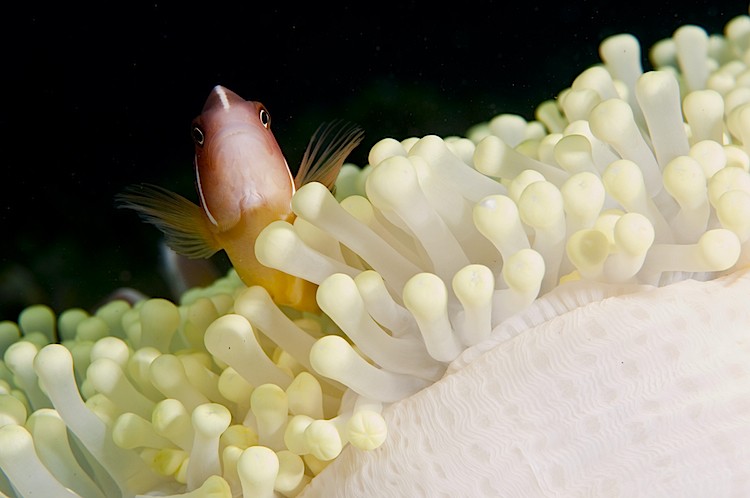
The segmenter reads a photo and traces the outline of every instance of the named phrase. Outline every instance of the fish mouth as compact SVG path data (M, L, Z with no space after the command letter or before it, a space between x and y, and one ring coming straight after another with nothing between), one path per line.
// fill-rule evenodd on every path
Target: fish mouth
M260 154L271 154L272 150L269 146L266 138L251 127L243 126L245 127L237 126L230 129L225 129L213 135L207 143L205 149L213 161L219 155L225 155L227 150L232 151L233 155L241 156L256 157ZM219 154L223 149L223 153Z
M211 136L211 141L221 141L235 136L246 135L251 136L258 135L258 132L252 127L245 124L238 124L236 125L225 125L221 127L221 131L216 132Z

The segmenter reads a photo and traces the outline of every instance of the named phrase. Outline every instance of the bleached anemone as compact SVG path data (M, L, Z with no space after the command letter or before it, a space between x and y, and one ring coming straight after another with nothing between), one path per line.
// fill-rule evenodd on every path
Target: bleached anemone
M189 291L178 306L162 299L109 303L94 314L70 309L57 317L46 307L29 307L17 321L0 323L0 444L1 492L9 496L333 496L750 495L750 409L750 323L748 262L750 257L750 94L747 90L750 16L731 20L722 36L709 36L699 27L685 26L651 51L656 71L642 72L638 42L628 34L609 38L600 45L604 64L584 71L556 100L539 105L535 122L504 114L471 129L467 137L384 139L372 148L367 168L345 167L337 184L338 200L320 184L307 184L293 196L294 224L278 221L265 228L255 247L260 262L317 284L321 316L280 310L261 287L245 288L232 273L209 288Z

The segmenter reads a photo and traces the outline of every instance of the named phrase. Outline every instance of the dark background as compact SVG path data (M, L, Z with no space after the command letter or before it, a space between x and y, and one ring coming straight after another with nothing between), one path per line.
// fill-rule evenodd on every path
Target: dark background
M594 1L542 5L528 2L458 2L449 9L414 2L388 3L360 2L334 7L311 2L295 5L268 0L264 2L173 4L131 2L127 7L104 2L94 9L67 3L53 7L33 6L4 13L0 125L3 139L0 208L0 319L16 319L19 310L35 301L50 304L58 312L75 305L91 309L102 297L120 286L133 286L151 295L168 295L157 267L158 231L140 222L134 213L115 209L112 197L127 185L140 182L160 184L194 199L190 124L211 88L219 82L248 99L264 101L273 116L273 130L291 166L297 164L311 133L320 122L340 118L359 123L368 136L351 159L364 166L369 147L382 137L461 134L470 126L505 111L532 118L535 105L554 96L585 68L598 62L598 43L608 35L631 31L647 48L685 23L697 24L716 34L731 18L747 12L747 1L652 2Z

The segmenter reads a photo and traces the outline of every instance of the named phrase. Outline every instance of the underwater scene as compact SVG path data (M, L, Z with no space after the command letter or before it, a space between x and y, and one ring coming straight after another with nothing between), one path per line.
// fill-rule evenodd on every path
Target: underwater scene
M0 217L6 235L0 255L0 497L659 496L750 496L750 271L750 17L747 2L629 5L608 2L550 6L480 3L450 10L416 3L354 6L215 4L186 9L156 3L90 11L78 6L24 7L9 17L19 34L6 33L6 102L0 114L8 176Z

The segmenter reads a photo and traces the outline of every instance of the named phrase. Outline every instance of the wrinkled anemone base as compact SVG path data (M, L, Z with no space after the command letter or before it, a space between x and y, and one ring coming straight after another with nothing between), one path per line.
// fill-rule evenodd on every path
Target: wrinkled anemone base
M568 284L539 299L529 309L504 323L488 340L468 350L452 364L445 378L420 392L388 407L384 412L391 436L376 451L362 452L349 447L314 480L301 497L394 496L750 496L750 308L746 305L750 290L750 271L743 270L709 282L684 281L667 287Z

